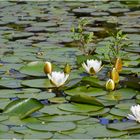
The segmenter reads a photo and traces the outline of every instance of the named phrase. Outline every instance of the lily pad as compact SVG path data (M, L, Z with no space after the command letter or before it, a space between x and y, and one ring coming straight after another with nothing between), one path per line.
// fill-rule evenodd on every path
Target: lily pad
M139 130L140 129L140 125L138 123L134 122L118 122L120 123L116 123L107 125L107 128L114 130L124 131L128 130L126 131L130 130L131 131L136 129Z
M40 61L33 61L35 62L31 62L21 68L20 71L22 73L33 76L45 76L45 74L43 70L44 70L44 67L45 63Z
M44 117L46 116L42 117L39 117L40 120L47 122L67 122L76 121L83 120L88 118L88 116L76 115L63 115L59 116L52 116Z
M109 100L118 100L131 99L138 93L140 93L138 91L128 88L123 88L125 89L121 89L113 91L104 96L99 97L100 99Z
M92 97L85 94L76 94L78 95L74 95L70 97L70 101L72 102L81 103L90 104L98 106L103 106L102 102L99 101L96 97Z
M106 137L107 138L108 137L113 138L114 137L118 137L122 135L127 134L127 132L125 131L123 132L111 130L107 129L106 126L99 124L95 124L86 128L87 132L87 134L95 138L102 138Z
M7 113L14 116L18 116L22 119L25 118L34 112L42 108L43 106L43 104L42 104L38 101L35 99L29 99L31 98L27 99L22 100L22 99L14 101L10 103L5 107L4 112L5 113Z
M20 83L21 81L22 80L12 79L0 79L0 87L13 88L18 88L22 87Z
M5 125L1 124L0 125L0 133L3 132L7 132L9 129L9 127Z
M71 104L63 104L58 106L58 108L66 111L74 112L78 112L82 113L86 112L97 111L103 108L101 107L92 105L82 104L78 104L75 103Z
M88 96L98 96L107 94L107 92L99 88L88 87L84 86L79 86L81 87L77 87L69 90L65 90L65 93L72 96L75 95L80 95L78 94L82 95L80 94L86 94Z
M76 128L76 125L74 123L70 122L54 122L56 123L51 122L53 123L41 124L42 123L38 124L27 124L27 127L33 130L46 131L66 131L71 130Z
M50 79L33 79L31 80L23 80L21 84L28 87L39 88L48 88L53 87L49 80Z

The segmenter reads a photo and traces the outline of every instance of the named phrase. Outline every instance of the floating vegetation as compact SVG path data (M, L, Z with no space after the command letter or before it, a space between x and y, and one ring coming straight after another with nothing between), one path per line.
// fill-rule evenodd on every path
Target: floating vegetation
M140 42L139 19L140 9L140 1L134 1L82 1L82 0L75 2L64 0L66 1L46 1L37 2L19 1L0 1L0 8L0 89L0 139L96 139L100 138L105 139L110 138L127 139L139 139L140 135L140 113L139 109L140 99Z

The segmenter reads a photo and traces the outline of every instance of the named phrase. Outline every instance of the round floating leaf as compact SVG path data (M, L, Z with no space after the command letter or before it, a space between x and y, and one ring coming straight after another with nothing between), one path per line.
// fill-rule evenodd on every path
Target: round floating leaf
M39 119L44 121L47 122L47 121L50 122L50 121L55 122L62 122L60 121L64 122L75 121L86 119L88 118L88 116L74 115L62 115L60 116L49 116L47 117L43 116L45 117L40 117Z
M97 87L104 88L105 82L106 81L101 81L97 78L91 77L85 77L81 80L86 84L88 84L94 87Z
M16 94L17 97L22 98L34 98L39 100L44 99L48 99L52 98L56 96L54 93L45 92L42 92L38 93L22 93L24 94L20 93L21 94Z
M0 118L0 122L3 121L7 120L9 117L7 116L1 115Z
M20 57L13 55L11 56L3 56L3 59L2 57L1 61L11 63L22 63L22 61Z
M12 88L19 88L22 86L20 84L21 80L13 79L0 79L0 85L1 87Z
M109 112L110 110L110 108L106 108L102 109L98 111L94 112L90 112L88 113L90 117L91 116L101 116Z
M54 135L52 133L48 132L43 132L33 131L31 132L35 132L30 134L25 134L24 137L24 139L48 139L52 137Z
M44 69L44 64L46 63L39 61L33 61L35 62L31 62L21 68L20 71L22 73L33 76L45 76Z
M2 140L14 138L17 139L23 139L23 135L19 134L15 134L15 133L8 131L10 132L4 132L0 133L0 139L4 139Z
M89 125L99 123L99 119L98 119L91 117L90 118L83 120L77 121L77 124L83 125ZM85 128L84 130L86 131ZM79 126L80 125L78 125L78 126ZM81 129L81 126L80 127Z
M39 120L35 118L30 117L26 118L25 118L21 120L18 115L16 116L11 116L13 115L10 116L9 114L9 119L2 122L4 124L8 126L13 125L14 126L18 126L19 129L21 128L19 126L23 126L29 123L40 123L40 120Z
M63 115L67 114L71 114L71 112L63 111L58 108L59 105L57 105L51 104L53 105L43 106L45 107L41 109L40 112L49 114L50 115L54 115L59 114L57 115L61 115L65 114Z
M81 112L79 113L83 112L86 112L97 111L101 109L102 109L102 107L91 105L82 104L78 104L74 103L75 104L63 104L58 106L58 108L66 111L75 112Z
M10 101L9 99L0 99L0 110L3 110L7 105L8 103L9 105Z
M51 103L64 103L69 102L63 97L56 97L48 99Z
M4 112L5 113L7 113L11 115L15 115L20 117L21 119L25 118L34 112L42 108L43 106L43 104L42 104L38 101L36 99L32 99L30 98L28 99L24 99L24 100L22 99L14 101L10 103L5 107Z
M24 80L21 84L25 86L36 88L47 88L52 87L52 85L49 80L50 79L34 79L30 80Z
M126 117L127 115L130 111L125 109L120 109L112 108L110 111L111 114L118 116Z
M115 123L109 124L108 123L107 128L115 130L124 131L129 130L133 131L131 130L140 130L140 126L139 123L133 122L118 122L120 123Z
M53 137L53 139L71 139L73 138L67 135L56 132Z
M74 133L67 135L73 138L71 139L92 139L92 136L91 136L87 134Z
M118 104L118 102L114 100L108 100L104 99L106 100L102 99L99 99L99 100L105 107L112 106Z
M138 91L128 88L124 88L122 89L116 90L111 92L108 94L104 96L99 97L100 99L109 100L117 100L132 99L138 92Z
M85 94L76 94L78 95L71 96L70 99L71 102L83 103L90 104L98 106L103 106L102 102L100 102L97 98L89 96Z
M131 106L135 104L135 102L131 102L133 103L129 102L128 103L126 102L127 103L123 102L125 103L120 103L115 106L115 107L119 109L124 109L122 110L126 109L124 110L129 110Z
M73 95L81 94L79 95L83 94L86 94L88 96L98 96L107 94L107 92L102 89L98 88L88 87L88 88L85 86L82 86L78 87L68 90L65 91L65 93L72 96Z
M127 134L127 132L123 131L125 132L116 131L107 129L106 126L99 124L95 124L86 128L87 132L87 134L95 138L105 138L110 137L108 138L118 137L122 135Z
M5 125L1 124L0 125L0 133L3 132L7 132L9 129L9 127Z
M17 133L23 134L24 136L24 140L25 138L28 139L47 139L52 137L52 133L51 132L47 132L35 131L28 128L24 126L20 127L18 126L14 126L16 127L12 127L11 130Z
M66 131L71 130L76 128L76 125L74 123L70 122L57 122L53 123L41 124L27 124L27 127L34 130L45 131Z

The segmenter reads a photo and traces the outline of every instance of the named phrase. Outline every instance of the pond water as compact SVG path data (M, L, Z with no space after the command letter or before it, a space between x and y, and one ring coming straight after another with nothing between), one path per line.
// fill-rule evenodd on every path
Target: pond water
M127 114L131 114L130 109L132 105L140 104L140 29L140 1L111 1L107 0L95 1L66 1L1 1L0 4L0 139L10 139L14 138L23 139L76 139L111 138L118 138L122 139L127 138L136 139L140 139L140 124L127 119ZM116 90L109 92L105 89L105 83L108 78L108 73L111 69L107 55L108 55L106 46L111 37L111 33L115 33L119 28L126 34L129 39L130 44L121 51L125 54L122 59L123 61L123 69L120 73L120 83ZM94 40L90 43L88 47L94 50L93 54L89 56L83 54L79 49L75 43L71 29L72 26L78 26L78 20L84 18L90 21L83 30L86 32L94 32L95 36ZM43 71L45 61L49 61L53 64L53 68L57 71L63 71L65 64L68 63L72 68L68 82L63 87L58 90L54 88ZM87 75L81 65L85 60L95 58L101 59L104 66L100 72L94 76Z

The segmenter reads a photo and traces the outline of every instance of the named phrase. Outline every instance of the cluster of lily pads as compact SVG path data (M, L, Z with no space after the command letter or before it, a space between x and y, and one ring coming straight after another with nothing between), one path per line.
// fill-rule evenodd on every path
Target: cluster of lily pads
M71 71L71 69L70 65L66 64L66 65L63 72L53 71L52 66L53 65L49 62L45 62L44 71L47 75L51 83L58 88L64 85L65 83L68 79L69 75ZM114 90L115 88L115 83L117 89L117 85L119 82L119 72L123 71L122 70L122 62L121 58L117 58L115 63L115 67L113 67L112 71L110 73L110 77L111 77L106 83L106 89L110 91ZM86 64L84 61L82 64L82 66L89 75L90 73L90 76L93 76L101 70L103 66L101 66L102 64L102 62L97 60L91 59L92 60L87 60ZM127 118L131 119L132 120L137 120L135 121L140 122L140 105L135 105L131 107L131 112L132 110L133 115L128 114Z
M139 25L137 24L139 20L139 2L135 2L115 1L90 1L74 2L65 0L60 2L52 1L38 3L23 1L4 1L0 3L1 14L0 12L1 19L0 23L1 27L0 36L0 89L0 139L63 139L77 139L116 138L126 139L127 138L140 138L140 124L139 126L140 119L139 110L140 106L135 104L140 104L140 87L139 76L140 72L139 67L140 62L139 55L140 51L139 46ZM133 43L129 45L129 41L124 33L126 33ZM77 24L78 19L82 19L77 26ZM132 3L128 7L127 3ZM122 64L121 60L123 60L123 70ZM73 27L71 31L71 24Z

